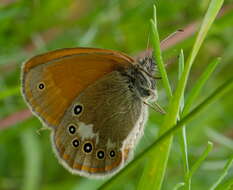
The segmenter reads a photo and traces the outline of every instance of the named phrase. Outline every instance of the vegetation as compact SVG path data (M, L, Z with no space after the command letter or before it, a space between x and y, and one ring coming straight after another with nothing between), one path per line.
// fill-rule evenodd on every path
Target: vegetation
M24 190L103 189L147 189L164 190L179 189L218 190L233 189L233 116L233 103L231 95L233 91L232 63L233 59L233 40L232 36L233 14L233 5L230 0L223 2L223 0L197 1L193 0L175 2L171 0L154 2L145 0L85 1L75 1L69 0L57 1L35 0L31 1L21 0L2 0L0 4L0 131L0 190L7 190L20 189ZM43 131L37 132L41 127L40 121L31 115L20 93L20 68L23 61L39 53L61 48L87 46L119 50L136 57L144 56L148 45L148 39L155 51L153 52L162 80L157 82L159 98L158 102L166 111L165 116L150 110L150 115L145 130L144 136L136 148L134 160L118 173L110 179L93 180L71 174L59 164L52 151L50 140L50 131ZM180 28L184 31L162 42L160 51L160 41L170 34Z

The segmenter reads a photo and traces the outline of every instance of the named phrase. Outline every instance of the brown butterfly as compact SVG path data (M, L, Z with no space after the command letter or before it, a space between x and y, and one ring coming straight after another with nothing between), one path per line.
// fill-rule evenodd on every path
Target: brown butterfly
M111 175L120 170L131 157L135 146L142 135L147 117L147 100L157 100L154 75L155 71L155 65L152 57L145 57L144 59L137 61L125 54L116 51L92 48L75 48L67 49L57 50L34 57L25 63L22 69L22 89L24 98L35 115L39 117L48 127L52 129L52 140L57 157L67 169L74 173L89 177L98 177Z

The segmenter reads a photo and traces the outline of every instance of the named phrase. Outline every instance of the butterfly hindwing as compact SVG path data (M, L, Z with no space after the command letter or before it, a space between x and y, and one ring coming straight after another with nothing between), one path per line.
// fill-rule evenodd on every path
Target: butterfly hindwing
M145 105L131 92L127 84L127 78L123 76L117 71L113 71L95 82L78 95L73 101L66 111L59 125L55 130L53 139L57 155L61 160L64 166L71 170L72 172L87 176L96 177L111 174L120 169L123 164L130 158L134 144L137 140L134 138L139 138L141 132L141 128L144 124L146 111Z

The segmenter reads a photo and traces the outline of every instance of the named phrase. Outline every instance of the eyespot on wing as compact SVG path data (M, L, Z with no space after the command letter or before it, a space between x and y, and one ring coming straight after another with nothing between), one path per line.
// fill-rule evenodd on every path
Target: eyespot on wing
M134 60L130 57L122 53L110 50L97 49L93 48L73 48L69 49L58 50L40 55L32 58L25 63L22 70L22 87L23 95L29 106L34 112L38 116L49 126L53 128L57 126L67 108L77 95L79 94L90 85L105 75L113 71L124 67L128 67L129 65L134 63Z

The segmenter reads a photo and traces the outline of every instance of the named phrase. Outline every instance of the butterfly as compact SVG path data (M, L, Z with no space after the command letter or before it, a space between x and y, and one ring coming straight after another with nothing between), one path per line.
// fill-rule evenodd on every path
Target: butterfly
M22 67L22 94L29 107L36 116L47 126L52 130L52 144L57 157L62 165L73 173L92 178L111 176L121 169L132 157L134 148L143 134L144 128L148 114L148 106L147 102L150 100L155 101L157 98L155 71L155 64L152 57L148 56L140 60L136 60L125 54L117 51L93 48L69 48L54 51L33 57L24 63Z

